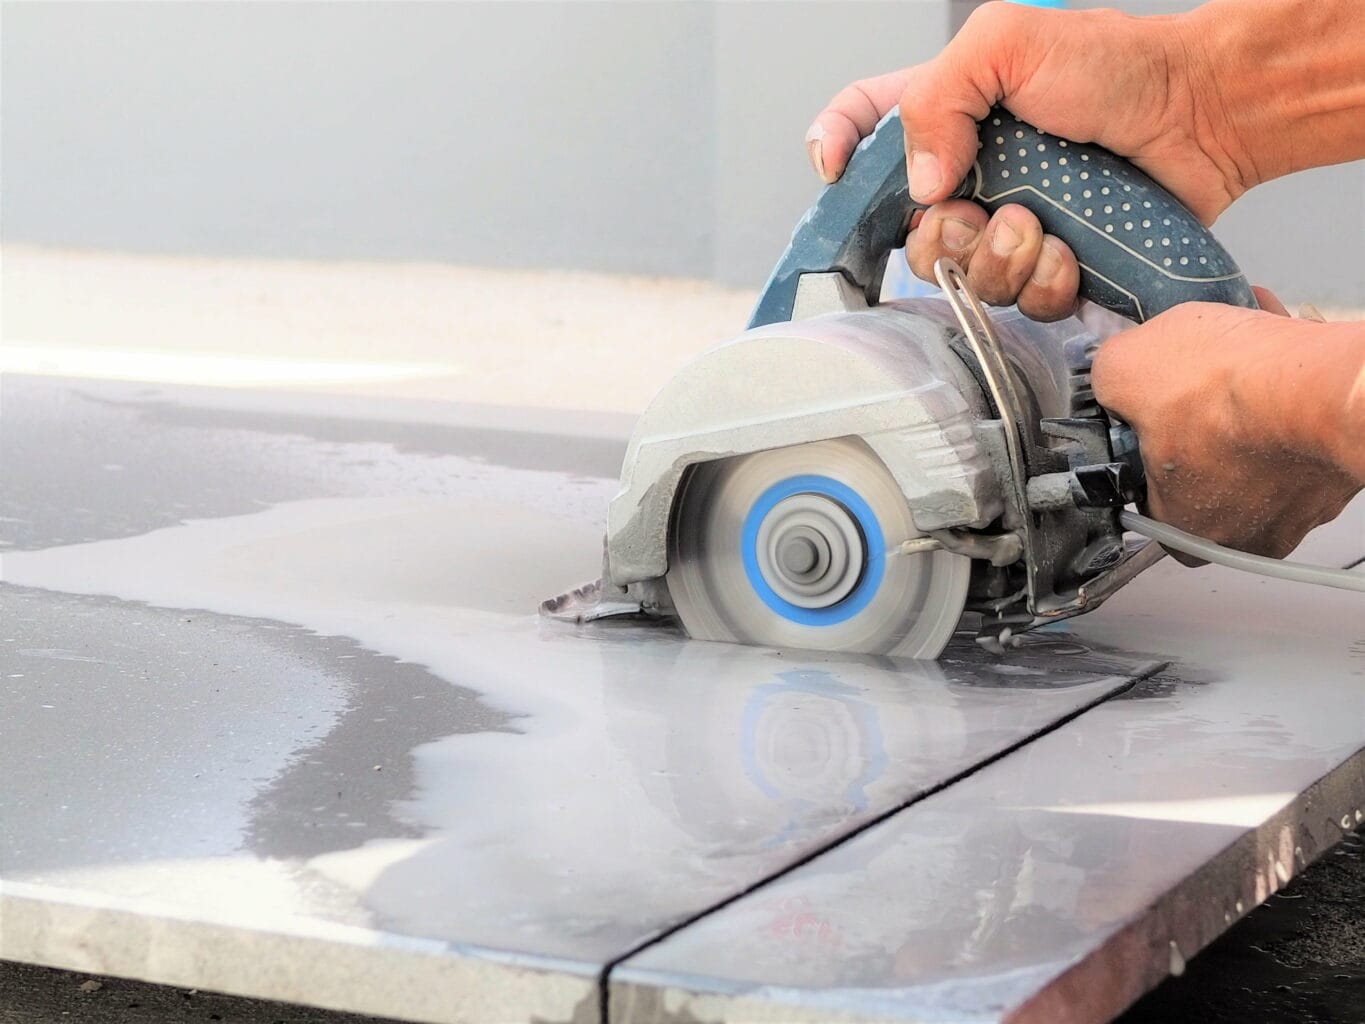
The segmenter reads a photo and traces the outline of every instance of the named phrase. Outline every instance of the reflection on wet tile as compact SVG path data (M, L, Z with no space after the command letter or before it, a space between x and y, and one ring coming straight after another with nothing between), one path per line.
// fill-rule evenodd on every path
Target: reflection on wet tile
M1214 571L1162 563L1098 613L1072 623L1075 640L1088 647L1125 641L1169 654L1171 666L1074 720L627 960L612 972L615 1019L624 1022L701 1016L741 1020L757 998L778 1002L789 1019L819 1019L833 1009L871 1019L1057 1020L1106 1020L1287 880L1352 827L1365 800L1365 700L1362 620L1352 596L1285 583L1229 585Z

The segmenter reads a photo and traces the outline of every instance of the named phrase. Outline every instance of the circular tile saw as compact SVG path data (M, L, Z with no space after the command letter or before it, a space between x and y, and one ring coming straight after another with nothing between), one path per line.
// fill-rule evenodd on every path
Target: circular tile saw
M1035 324L1012 309L982 309L957 266L942 260L936 270L945 298L878 302L887 256L903 243L916 205L907 192L903 131L894 112L858 147L840 181L826 188L801 221L758 301L748 330L687 364L652 400L629 441L619 492L609 507L602 580L544 603L544 613L578 621L620 614L675 617L693 638L779 647L937 658L967 610L980 614L982 642L1002 646L1023 629L1090 610L1162 555L1158 545L1127 542L1119 510L1143 497L1143 471L1134 434L1097 407L1089 386L1089 365L1099 341L1078 320ZM1141 171L1102 148L1051 137L997 108L981 123L979 158L956 194L992 210L1012 201L1030 209L1079 258L1082 297L1139 323L1185 300L1215 301L1255 307L1253 291L1229 255L1187 209Z

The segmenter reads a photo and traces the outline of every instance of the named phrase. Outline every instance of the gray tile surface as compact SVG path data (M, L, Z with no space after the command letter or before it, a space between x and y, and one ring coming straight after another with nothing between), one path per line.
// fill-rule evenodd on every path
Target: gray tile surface
M1354 595L1243 577L1213 568L1188 570L1167 559L1072 629L1087 642L1159 653L1173 662L1165 672L864 833L622 964L612 974L611 1008L614 1021L798 1019L1105 1021L1169 973L1365 818L1365 604ZM1319 560L1342 566L1363 549L1357 506L1308 545Z
M535 618L538 599L595 574L619 441L577 420L468 412L482 428L405 421L393 406L256 396L7 378L0 393L4 504L0 527L0 774L1 955L33 962L421 1020L596 1019L598 973L611 961L1128 685L1152 660L1079 642L1066 632L1040 637L1003 663L987 658L965 637L939 665L791 655L686 642L671 630L624 624L577 632Z

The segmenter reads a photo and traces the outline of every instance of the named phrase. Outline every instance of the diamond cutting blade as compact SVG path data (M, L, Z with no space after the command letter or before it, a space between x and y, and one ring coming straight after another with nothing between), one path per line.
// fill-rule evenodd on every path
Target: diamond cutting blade
M840 438L695 465L684 482L670 536L667 586L682 623L693 638L781 647L934 659L948 642L965 607L971 559L941 550L906 554L898 550L904 541L919 537L903 495L885 466L860 439Z

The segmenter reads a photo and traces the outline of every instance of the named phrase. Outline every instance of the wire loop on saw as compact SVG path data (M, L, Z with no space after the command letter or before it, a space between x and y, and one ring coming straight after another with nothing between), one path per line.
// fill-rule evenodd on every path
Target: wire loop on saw
M1024 536L1027 593L1031 609L1036 595L1036 568L1033 553L1036 549L1033 523L1026 492L1027 472L1020 422L1022 407L1010 368L992 324L958 264L943 256L934 263L935 276L980 366L1000 417L1011 473L1010 487Z

